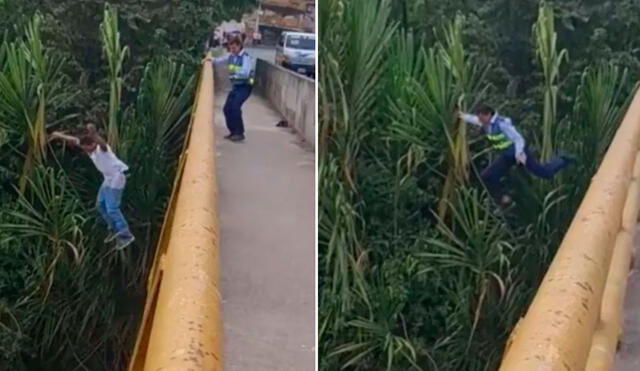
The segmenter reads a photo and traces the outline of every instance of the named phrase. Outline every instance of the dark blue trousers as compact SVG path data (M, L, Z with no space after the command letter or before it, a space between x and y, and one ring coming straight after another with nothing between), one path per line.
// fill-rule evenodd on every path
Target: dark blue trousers
M500 184L500 178L516 163L514 146L512 145L501 152L495 160L483 171L481 176L488 189L493 192L499 190ZM539 178L546 179L550 179L558 172L568 165L569 161L565 158L561 157L556 157L546 164L540 164L527 148L525 148L527 159L525 167L528 172Z
M244 127L241 107L251 94L252 90L252 86L247 84L240 85L235 85L230 92L227 97L223 110L225 117L227 127L231 135L240 135L244 134Z

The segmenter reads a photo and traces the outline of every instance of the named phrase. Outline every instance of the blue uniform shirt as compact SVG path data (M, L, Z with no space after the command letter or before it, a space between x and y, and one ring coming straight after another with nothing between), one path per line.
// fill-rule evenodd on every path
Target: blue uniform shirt
M466 122L470 124L482 127L486 133L494 135L499 134L503 134L515 145L515 156L524 153L525 142L523 138L515 128L510 118L499 116L496 112L492 117L488 125L484 126L476 115L464 114L462 115L462 119Z
M241 50L238 56L232 54L226 57L222 57L214 59L214 64L228 64L230 71L230 78L233 85L251 84L251 80L253 79L253 61L250 55L245 50Z

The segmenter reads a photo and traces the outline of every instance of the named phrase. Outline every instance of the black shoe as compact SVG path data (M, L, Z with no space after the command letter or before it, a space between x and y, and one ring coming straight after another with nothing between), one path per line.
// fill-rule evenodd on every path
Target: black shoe
M224 139L229 139L234 135L231 133L225 136L224 135Z
M245 136L242 134L236 134L231 136L230 135L229 140L230 140L234 142L237 142L245 140Z

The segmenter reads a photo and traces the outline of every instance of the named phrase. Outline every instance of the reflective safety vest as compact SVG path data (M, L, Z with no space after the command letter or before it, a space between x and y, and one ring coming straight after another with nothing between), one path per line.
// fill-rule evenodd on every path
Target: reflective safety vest
M497 116L495 120L489 124L486 136L491 143L493 149L499 150L503 150L507 148L514 143L504 134L500 128L500 124L504 119L501 117Z
M250 55L246 51L242 51L238 56L230 55L229 58L228 65L230 76L231 82L235 85L248 84L253 86L255 82L254 77L254 71L252 70L249 78L235 78L234 74L242 69L244 61L244 57Z

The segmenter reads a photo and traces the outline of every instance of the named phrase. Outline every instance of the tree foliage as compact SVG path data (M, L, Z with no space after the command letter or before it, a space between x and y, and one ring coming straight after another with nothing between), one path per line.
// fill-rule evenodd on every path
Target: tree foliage
M123 66L127 73L123 76L124 81L135 81L140 78L141 68L151 57L167 57L191 66L196 62L215 24L227 19L239 19L243 13L255 5L254 0L194 0L178 1L156 0L118 0L110 2L117 7L119 15L118 24L122 44L130 48L130 57ZM8 36L17 37L36 11L43 15L43 36L48 46L67 59L66 69L75 84L72 89L78 92L75 110L87 110L94 115L108 110L105 96L110 91L105 79L108 73L108 65L103 58L101 35L98 25L102 22L105 2L94 0L47 0L39 1L3 0L0 4L0 27ZM124 99L129 100L133 93L129 84L129 90L123 92Z

